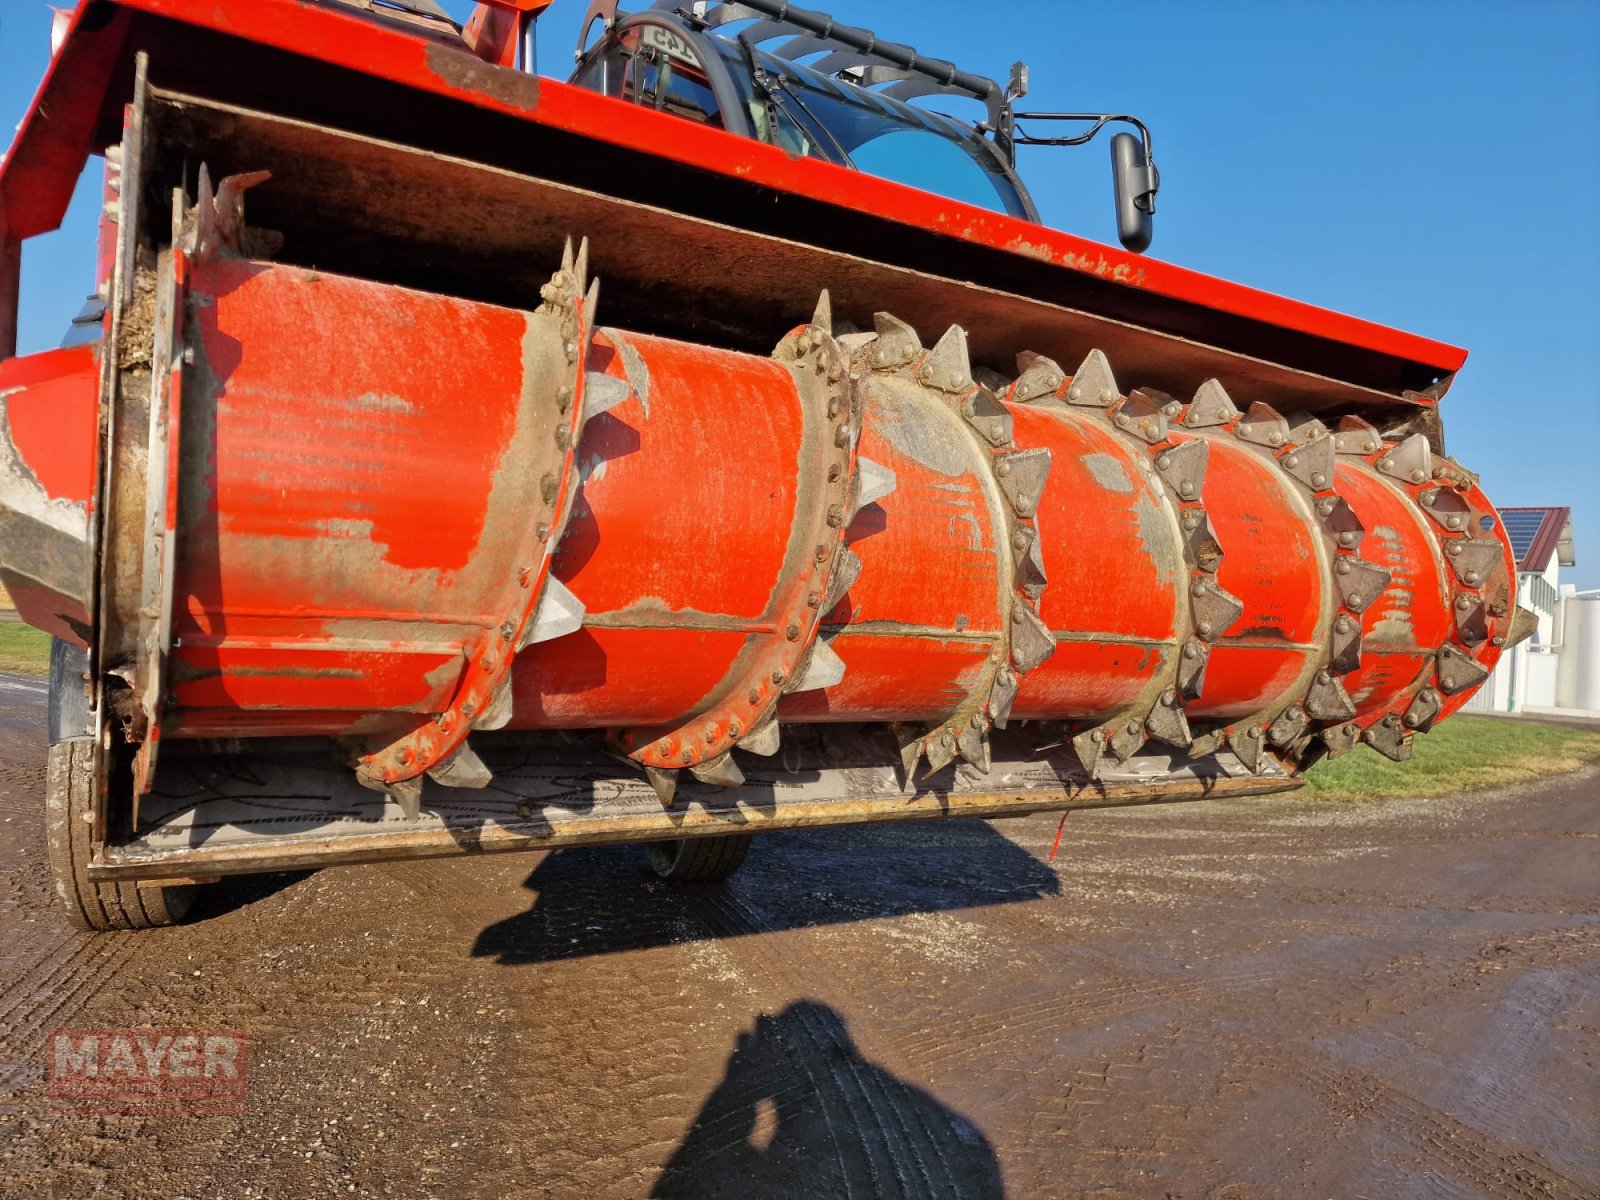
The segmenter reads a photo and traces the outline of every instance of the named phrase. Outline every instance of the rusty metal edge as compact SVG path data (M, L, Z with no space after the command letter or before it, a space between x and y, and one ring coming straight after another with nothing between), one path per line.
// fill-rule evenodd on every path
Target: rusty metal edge
M723 814L704 812L666 812L631 818L571 818L538 835L500 826L475 829L398 829L392 832L333 839L312 835L281 839L246 848L187 848L163 856L118 861L114 848L100 851L86 868L89 879L99 882L207 877L477 854L500 853L945 818L1009 818L1043 813L1266 795L1296 790L1304 785L1300 778L1254 777L1151 787L1087 785L1075 792L1054 789L1038 793L924 794L919 796L815 802L782 806L770 812L741 807L737 824Z

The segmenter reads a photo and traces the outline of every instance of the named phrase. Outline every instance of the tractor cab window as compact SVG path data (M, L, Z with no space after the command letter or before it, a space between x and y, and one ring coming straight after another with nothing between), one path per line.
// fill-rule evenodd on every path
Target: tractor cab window
M871 174L966 203L1033 219L1019 182L994 147L969 126L865 89L842 84L792 61L778 58L728 39L711 39L724 58L737 89L747 91L754 135L796 154L819 157Z
M661 25L643 24L626 29L579 71L574 80L580 86L719 128L723 126L720 106L697 53L687 40Z

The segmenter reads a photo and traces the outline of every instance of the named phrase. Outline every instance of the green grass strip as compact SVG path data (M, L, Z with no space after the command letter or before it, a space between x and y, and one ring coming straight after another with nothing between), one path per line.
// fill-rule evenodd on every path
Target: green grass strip
M1576 769L1600 757L1600 734L1525 720L1457 716L1444 722L1432 733L1415 736L1413 758L1404 764L1394 764L1365 745L1335 760L1319 762L1307 774L1306 794L1319 798L1349 800L1446 795L1528 781Z

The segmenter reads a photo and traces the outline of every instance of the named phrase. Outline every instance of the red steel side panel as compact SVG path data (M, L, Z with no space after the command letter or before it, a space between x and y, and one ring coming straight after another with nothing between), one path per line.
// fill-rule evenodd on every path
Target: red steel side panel
M757 179L777 191L849 209L872 212L911 226L1143 291L1426 365L1442 376L1460 369L1467 355L1458 348L1287 299L808 158L793 158L780 149L550 80L537 80L485 64L467 50L365 17L347 6L303 0L264 0L222 7L208 0L118 0L117 9L151 13L354 70L535 124L731 177ZM0 178L0 190L15 237L31 237L55 227L62 217L126 32L124 10L106 31L82 31L90 0L83 0L63 59L73 64L70 87L59 64L46 81Z

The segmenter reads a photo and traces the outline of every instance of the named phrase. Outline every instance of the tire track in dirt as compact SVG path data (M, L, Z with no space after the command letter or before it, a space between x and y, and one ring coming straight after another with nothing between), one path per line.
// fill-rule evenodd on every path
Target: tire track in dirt
M1324 1106L1350 1120L1371 1119L1381 1132L1395 1135L1475 1189L1476 1194L1510 1200L1592 1200L1595 1193L1520 1150L1454 1118L1363 1071L1337 1063L1307 1049L1289 1074L1293 1081L1316 1097Z
M0 1017L0 1055L13 1058L31 1057L42 1049L50 1022L77 1014L87 1000L112 980L135 955L137 935L107 933L95 935L76 935L78 942L66 956L54 957L42 973L33 971L27 981L32 983L32 991L18 991L16 1000Z

